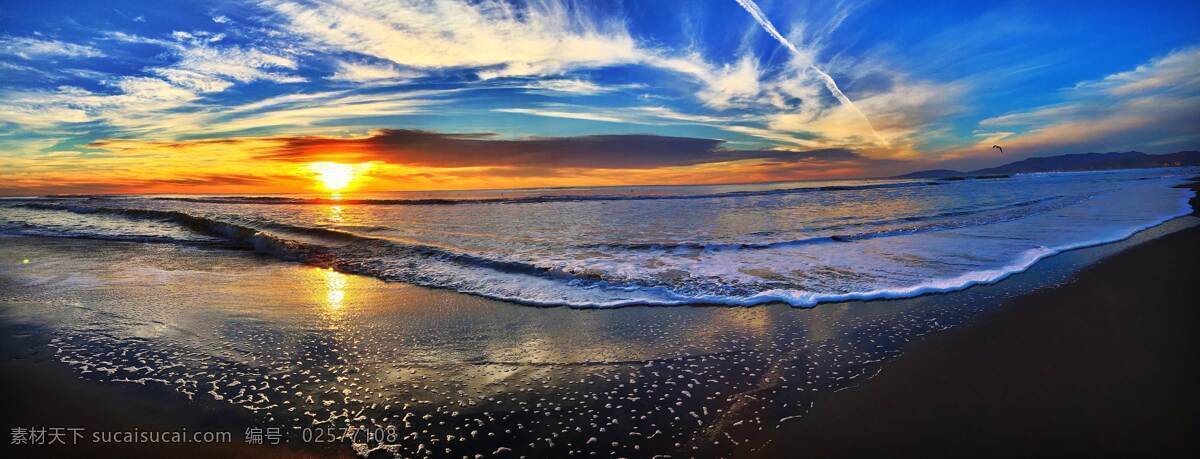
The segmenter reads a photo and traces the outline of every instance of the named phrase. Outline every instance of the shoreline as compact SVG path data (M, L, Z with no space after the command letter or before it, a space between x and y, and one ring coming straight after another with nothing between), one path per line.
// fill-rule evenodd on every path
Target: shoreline
M879 456L899 452L937 456L1121 456L1190 455L1197 449L1193 433L1200 430L1195 388L1200 379L1194 364L1199 314L1193 307L1200 299L1194 276L1200 271L1200 227L1192 227L1147 241L1091 263L1072 276L1066 285L1026 293L949 330L924 336L905 347L902 355L884 363L875 376L829 396L804 417L772 436L778 439L763 449L767 456L801 453L829 457ZM1200 216L1200 184L1198 176L1185 186L1198 192L1191 200L1194 216Z
M1173 455L1197 449L1192 434L1197 428L1195 385L1199 381L1193 363L1196 348L1195 273L1200 271L1200 228L1193 227L1134 247L1088 266L1066 286L1032 292L953 329L926 336L907 347L902 355L884 364L876 376L821 402L807 416L773 435L780 439L767 448L768 456L792 451L840 458L901 452L941 456L961 454L1007 456L1105 455Z

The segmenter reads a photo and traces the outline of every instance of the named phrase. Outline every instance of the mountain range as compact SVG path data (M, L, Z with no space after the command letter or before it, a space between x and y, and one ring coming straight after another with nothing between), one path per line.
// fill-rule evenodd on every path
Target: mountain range
M1041 157L1033 157L999 166L969 171L959 171L947 169L924 170L898 176L891 178L947 178L989 176L1039 172L1085 171L1193 166L1200 166L1200 151L1184 151L1167 154L1148 154L1135 151L1123 152L1069 154Z

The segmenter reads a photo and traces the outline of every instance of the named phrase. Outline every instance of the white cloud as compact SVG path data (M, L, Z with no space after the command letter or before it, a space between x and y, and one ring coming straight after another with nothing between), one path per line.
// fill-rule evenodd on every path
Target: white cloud
M218 34L205 33L175 32L172 40L161 40L120 33L108 34L108 38L121 41L157 45L165 48L178 59L171 64L144 69L148 75L109 77L104 74L91 74L113 90L106 92L97 92L71 87L60 87L54 90L22 91L5 91L0 108L0 120L28 126L43 128L64 124L99 121L121 129L142 132L173 129L172 122L190 126L187 112L197 110L203 94L225 91L236 84L262 80L284 83L303 82L302 78L284 72L298 69L296 60L282 54L233 46L219 47L213 45Z
M159 68L152 71L161 76L172 83L180 87L199 93L221 92L231 87L234 83L214 76L190 70L175 68Z
M14 93L3 94L7 102L0 105L0 122L7 122L35 128L47 128L57 126L64 123L77 123L86 122L92 119L84 110L64 105L40 104L32 100L24 100L16 99Z
M726 125L720 127L725 130L780 143L794 145L809 148L822 148L830 146L823 142L799 137L784 131L741 125Z
M460 0L432 2L416 0L387 1L363 0L341 0L332 2L267 0L263 4L278 13L287 29L321 46L387 60L406 67L435 69L448 68L474 68L482 79L509 76L558 74L573 68L600 66L637 61L641 56L635 42L620 23L599 24L558 2L548 1L519 9L506 2L493 0L471 2Z
M280 83L294 83L307 81L304 78L275 71L281 69L296 70L299 65L292 58L255 49L246 49L234 46L220 48L194 43L189 45L179 46L177 50L180 60L168 68L188 71L214 78L230 79L242 83L264 80Z
M282 95L234 106L207 105L188 112L165 115L156 120L149 120L142 128L146 133L165 138L189 135L215 135L252 129L271 128L276 132L293 132L297 134L308 135L331 132L343 132L345 128L334 125L327 127L317 127L324 122L346 121L361 117L379 117L409 115L423 112L428 107L444 103L444 96L455 94L459 90L418 90L388 93L358 94L352 89L311 93L299 93Z
M531 89L585 95L592 95L610 91L615 88L598 85L589 81L578 79L548 79L531 82L527 87Z
M52 91L10 91L5 93L0 108L0 120L33 127L50 127L60 124L101 121L122 129L144 131L172 129L171 122L190 126L187 111L199 108L198 103L204 94L222 92L237 84L263 80L279 83L294 83L306 81L301 77L286 72L298 69L298 64L293 58L281 53L236 46L214 46L222 35L203 32L174 32L172 40L162 40L121 33L106 34L108 38L119 41L163 46L178 59L169 65L144 69L148 76L123 76L111 78L104 74L89 74L115 90L110 93L96 92L63 86ZM370 108L359 106L359 112L369 112Z
M415 72L405 71L392 64L372 64L342 61L338 63L338 70L328 79L362 83L366 82L395 81L414 78L420 75Z
M1081 114L1082 106L1075 104L1060 104L1040 107L1035 109L992 117L984 119L979 122L980 126L989 128L1028 125L1052 122L1064 118Z
M77 123L102 120L119 127L132 126L157 118L164 112L196 100L198 96L193 92L157 78L147 77L122 77L109 83L119 91L115 94L100 94L80 88L64 86L52 91L11 91L0 94L5 102L0 107L0 120L35 127L51 127L66 123Z
M288 52L239 46L221 46L217 43L224 38L224 34L201 31L175 31L171 33L172 40L153 38L119 32L107 32L104 37L121 42L155 45L165 48L179 60L171 64L147 69L152 73L199 92L221 92L236 83L246 83L261 80L284 84L306 82L305 78L286 72L298 70L299 64Z
M561 118L604 122L621 123L629 122L629 120L620 117L602 114L586 112L571 112L554 110L534 109L506 108L504 109L494 109L491 111L507 113L514 113L546 117Z
M752 56L746 55L740 58L736 63L717 66L708 63L697 52L685 57L654 59L647 62L652 65L692 76L702 84L702 88L696 96L707 105L717 109L724 109L736 106L744 106L760 93L760 74L757 62Z
M119 31L109 31L103 33L102 37L107 40L111 40L124 43L148 44L166 47L171 47L175 46L173 42L169 40L151 38Z
M1110 75L1098 81L1083 82L1076 85L1074 89L1086 91L1090 90L1106 92L1114 96L1128 96L1166 90L1178 93L1188 92L1194 93L1200 90L1200 47L1177 51L1155 59L1130 71L1122 72Z
M760 118L752 115L732 116L720 116L691 114L681 113L666 107L660 106L645 106L631 109L651 117L664 120L701 124L717 125L737 122L750 121L756 121Z
M213 133L238 131L255 128L273 127L284 130L292 128L307 128L302 132L307 135L315 134L310 126L328 121L343 121L364 117L378 117L408 115L424 112L424 108L444 103L432 97L453 93L453 90L445 91L430 90L377 94L356 94L334 91L311 95L299 94L279 97L235 107L219 107L209 110L204 116L185 128L191 132Z
M920 142L920 136L931 130L931 125L942 117L961 109L956 102L966 89L959 85L893 80L886 90L873 93L859 98L856 103L858 111L841 104L795 112L782 112L768 116L770 129L792 132L806 132L817 136L827 146L865 147L874 145L876 135L884 140L894 153L911 153L915 144ZM874 122L874 131L864 124L863 113Z
M91 46L69 43L57 40L26 37L0 36L0 54L14 55L24 59L30 60L45 57L88 58L103 57L106 55L98 49Z

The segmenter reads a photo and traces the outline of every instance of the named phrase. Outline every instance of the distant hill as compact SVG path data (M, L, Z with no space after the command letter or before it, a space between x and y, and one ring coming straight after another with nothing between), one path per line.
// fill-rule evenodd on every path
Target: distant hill
M1125 152L1071 154L1029 158L1000 166L969 171L958 171L942 169L919 171L892 178L943 178L999 175L1038 172L1087 171L1123 169L1200 166L1200 151L1185 151L1168 154L1153 155L1135 151Z

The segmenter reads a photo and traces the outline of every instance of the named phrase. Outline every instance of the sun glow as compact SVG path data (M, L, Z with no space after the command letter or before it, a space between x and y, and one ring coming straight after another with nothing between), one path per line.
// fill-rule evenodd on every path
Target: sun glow
M340 191L345 189L351 185L359 176L369 168L369 164L361 164L355 165L332 162L317 162L308 164L308 170L315 174L315 179L319 182L321 187L329 191Z
M333 191L341 190L347 187L354 178L354 169L351 165L329 162L317 162L309 165L309 169L315 173L317 179L325 189Z

